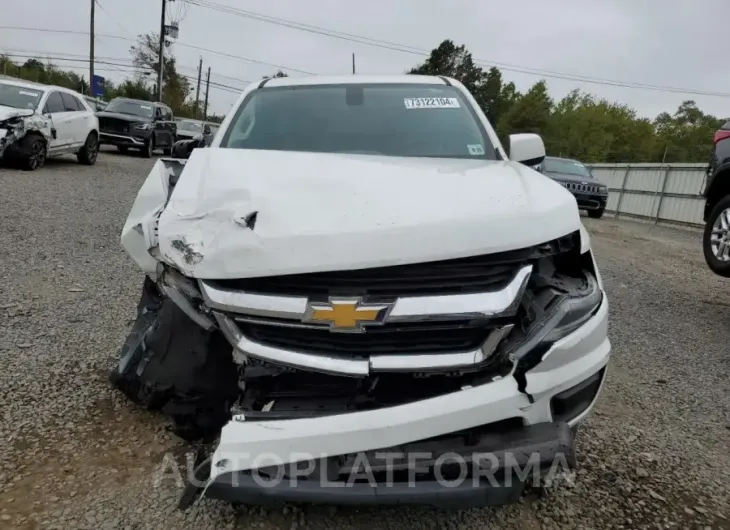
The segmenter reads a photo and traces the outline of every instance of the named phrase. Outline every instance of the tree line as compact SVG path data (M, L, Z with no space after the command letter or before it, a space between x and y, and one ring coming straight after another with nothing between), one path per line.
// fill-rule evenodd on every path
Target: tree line
M727 120L703 113L692 100L684 101L673 114L664 111L653 120L638 117L636 111L625 105L601 99L576 89L557 102L549 96L547 84L544 80L538 81L524 93L520 93L512 82L506 82L498 68L493 67L485 71L474 63L472 56L463 45L457 47L452 40L445 40L432 51L428 59L410 70L409 74L440 75L456 78L469 89L495 128L505 146L509 134L520 132L538 133L543 137L547 152L552 155L577 158L588 162L705 162L709 159L713 135Z
M625 105L598 98L576 89L558 101L551 98L545 80L539 81L522 94L513 83L505 81L499 69L495 67L484 70L474 63L472 56L463 45L457 46L452 40L444 40L425 61L410 70L410 74L441 75L456 78L469 89L497 131L505 146L508 135L517 132L533 132L542 135L549 154L577 158L587 162L704 162L708 160L713 134L726 120L702 112L692 100L684 101L673 114L664 111L653 120L638 117L636 111ZM130 47L131 62L137 72L119 83L105 82L105 99L127 97L151 101L155 99L158 64L159 42L156 34L139 35L136 45ZM23 63L17 63L0 54L0 72L23 79L63 86L88 94L88 83L84 77L37 59L30 59ZM202 117L202 104L196 105L193 78L179 73L173 52L166 50L163 74L163 101L172 108L177 117ZM208 115L210 121L221 121L223 116ZM288 75L280 70L268 77L280 77Z

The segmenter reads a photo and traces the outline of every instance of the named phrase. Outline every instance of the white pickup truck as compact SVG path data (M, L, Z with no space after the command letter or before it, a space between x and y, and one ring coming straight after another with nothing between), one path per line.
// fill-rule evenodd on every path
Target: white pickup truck
M530 478L559 461L574 465L574 429L589 412L601 390L611 349L607 335L608 305L589 240L571 192L530 168L546 156L542 139L530 133L511 136L509 157L483 112L463 85L453 79L412 75L378 76L270 78L244 91L209 146L193 150L188 159L159 159L141 188L122 232L122 245L146 275L138 317L111 380L134 401L170 413L181 436L211 440L213 452L201 465L181 504L188 505L196 493L233 502L254 503L265 499L334 503L424 503L455 507L516 502Z

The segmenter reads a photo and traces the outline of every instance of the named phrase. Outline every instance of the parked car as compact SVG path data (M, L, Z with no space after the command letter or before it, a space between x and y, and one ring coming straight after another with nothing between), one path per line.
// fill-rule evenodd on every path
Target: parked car
M202 136L205 145L210 145L214 135L213 130L210 124L201 120L187 119L181 119L177 121L177 140L187 140L192 139L198 136Z
M107 107L108 103L100 99L89 96L84 96L84 98L88 104L95 112L103 110Z
M96 162L99 148L99 123L93 111L84 100L81 94L66 88L4 78L0 82L0 156L9 161L20 163L24 169L35 170L43 166L47 157L74 153L80 163L92 165Z
M573 430L590 411L602 387L611 350L607 332L608 306L593 252L574 197L564 188L530 168L546 156L542 139L534 134L511 135L509 157L476 100L458 80L432 76L355 76L307 78L282 77L253 84L241 95L210 146L193 149L188 159L162 158L152 169L133 203L121 235L122 246L146 275L135 321L111 377L113 384L138 404L170 413L178 435L217 441L210 458L202 460L180 503L185 508L200 494L235 502L254 503L266 499L334 503L415 503L469 506L517 501L528 479L513 476L514 467L575 465ZM448 472L439 463L462 457L468 473L459 485L434 478ZM503 479L479 480L479 454L494 456L486 465ZM373 473L372 481L347 482L365 466Z
M559 183L571 192L575 198L579 209L586 210L590 218L601 218L605 212L608 194L607 186L594 178L589 168L579 161L572 159L546 156L544 161L540 165L540 172Z
M703 238L703 252L707 265L715 274L725 277L730 277L730 121L728 121L714 134L713 147L706 175L706 181L703 193L705 200L703 219L705 223Z
M164 154L170 154L177 135L177 124L174 120L172 110L163 103L125 98L114 98L104 110L97 113L99 120L102 144L114 145L123 153L131 148L139 150L145 157L151 157L156 149L161 149Z

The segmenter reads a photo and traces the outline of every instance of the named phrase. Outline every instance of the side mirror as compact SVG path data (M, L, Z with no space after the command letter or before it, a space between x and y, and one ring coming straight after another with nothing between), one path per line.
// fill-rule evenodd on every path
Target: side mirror
M539 135L531 133L524 133L522 134L514 134L509 136L510 146L509 156L510 160L522 163L523 165L533 166L541 164L546 155L545 147L542 139Z

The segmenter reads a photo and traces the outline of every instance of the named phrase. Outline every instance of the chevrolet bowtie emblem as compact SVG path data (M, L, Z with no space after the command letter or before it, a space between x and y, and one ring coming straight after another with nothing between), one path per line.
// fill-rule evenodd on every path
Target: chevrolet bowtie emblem
M309 302L303 322L328 324L331 331L340 332L364 332L366 326L381 325L393 305L388 303L370 304L362 302L360 298L332 298L327 302Z

